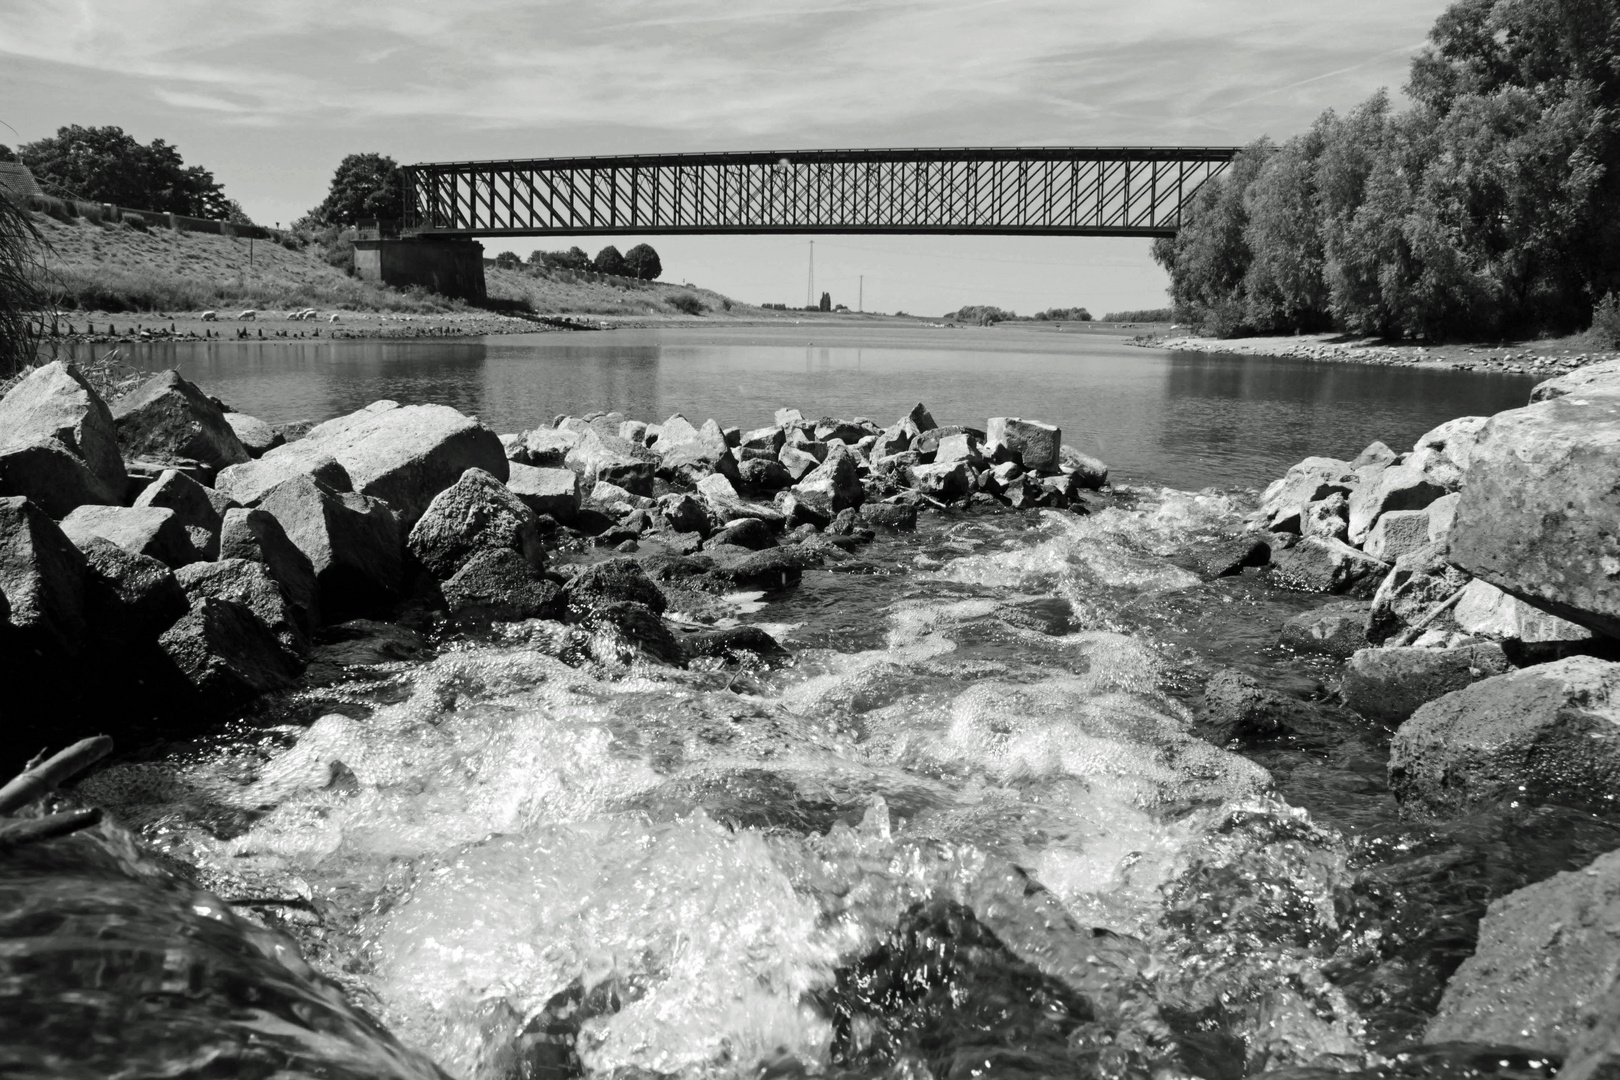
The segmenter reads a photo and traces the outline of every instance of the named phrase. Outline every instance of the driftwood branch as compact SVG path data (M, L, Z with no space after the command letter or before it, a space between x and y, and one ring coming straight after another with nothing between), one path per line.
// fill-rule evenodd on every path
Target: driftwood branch
M58 753L42 764L33 765L0 788L0 814L10 814L52 792L63 782L85 769L111 751L113 743L109 737L98 736L80 741Z
M95 825L102 820L102 811L93 808L88 810L58 813L35 819L16 819L0 822L0 851L67 835Z
M1402 647L1408 645L1418 637L1427 627L1459 602L1467 586L1459 589L1443 601L1435 605L1423 618L1386 644L1385 647Z

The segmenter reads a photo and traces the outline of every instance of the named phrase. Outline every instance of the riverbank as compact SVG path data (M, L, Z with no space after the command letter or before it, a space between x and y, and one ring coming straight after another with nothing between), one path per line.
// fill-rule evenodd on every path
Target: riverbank
M1272 357L1394 366L1428 366L1458 370L1475 370L1551 376L1590 364L1620 357L1620 352L1590 349L1582 335L1488 345L1480 343L1424 346L1372 338L1351 338L1335 333L1226 339L1176 333L1166 330L1128 338L1128 345L1161 350Z

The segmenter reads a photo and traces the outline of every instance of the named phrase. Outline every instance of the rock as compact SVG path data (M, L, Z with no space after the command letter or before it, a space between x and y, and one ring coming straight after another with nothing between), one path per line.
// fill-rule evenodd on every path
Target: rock
M940 440L935 450L935 464L963 462L974 468L982 468L986 465L981 449L981 442L969 433L963 432L946 436Z
M860 515L862 521L873 526L880 526L900 530L915 530L918 512L916 505L908 503L869 502L862 504Z
M1310 592L1340 593L1360 598L1371 597L1391 567L1340 541L1309 536L1292 548L1280 553L1274 552L1272 559L1272 580L1280 586Z
M85 505L76 509L60 522L62 530L74 543L91 536L99 536L127 550L154 558L173 569L196 561L201 557L194 547L191 537L174 511L159 507L132 507Z
M897 423L902 428L910 438L915 439L920 433L933 430L938 426L929 412L923 404L919 402Z
M561 619L564 611L561 589L553 582L541 576L525 558L512 548L486 548L475 553L440 587L449 609L455 615L510 621L534 618Z
M563 593L568 610L577 616L605 605L622 602L631 602L641 605L657 616L666 609L666 598L636 561L628 558L618 558L592 565L581 571L563 587Z
M1448 564L1440 551L1432 545L1407 552L1396 561L1394 568L1378 586L1368 618L1367 635L1369 642L1381 643L1423 619L1437 605L1449 598L1466 584L1467 576Z
M1474 683L1513 669L1499 644L1487 643L1447 649L1430 649L1413 647L1360 649L1352 655L1343 673L1340 692L1347 706L1367 718L1389 722L1403 721L1424 704Z
M907 450L911 442L911 436L905 429L904 424L898 424L881 432L868 451L871 459L875 461Z
M1344 492L1336 491L1326 497L1306 504L1301 510L1299 520L1299 532L1305 536L1314 536L1346 542L1348 531L1348 499Z
M729 544L753 550L761 550L775 546L775 537L772 528L759 518L746 517L732 520L714 534L710 541L711 544Z
M1427 510L1396 511L1381 514L1367 538L1364 547L1365 553L1384 562L1393 563L1401 556L1429 545L1430 521Z
M188 612L190 603L171 569L155 559L128 551L109 541L95 536L86 538L81 549L86 563L85 604L91 635L104 651L123 651L153 641Z
M774 416L776 425L783 429L804 425L804 418L800 410L789 408L776 409Z
M1252 677L1233 670L1221 670L1211 676L1206 683L1202 706L1195 721L1195 730L1200 737L1219 746L1235 740L1244 741L1278 737L1292 733L1296 721L1308 710L1304 703L1280 693L1263 687Z
M1535 403L1569 395L1587 395L1620 391L1620 358L1589 364L1560 376L1543 381L1531 389L1530 402Z
M829 517L846 507L859 506L865 495L853 455L846 449L830 450L826 461L800 479L792 490L802 500Z
M416 660L427 648L420 635L405 627L394 624L361 619L357 619L324 628L320 633L311 656L312 662L343 667L365 667Z
M165 462L179 458L193 460L214 471L249 461L251 456L226 419L220 405L171 369L156 375L114 404L112 411L122 456Z
M800 548L775 547L739 556L731 555L720 550L714 551L716 566L705 575L705 584L716 591L759 590L769 592L782 591L797 585L806 566L819 564L820 558Z
M228 496L206 487L173 469L165 471L134 500L134 507L157 507L171 510L187 533L198 556L206 560L217 558L219 553L219 537L224 513L234 505Z
M755 626L737 626L715 631L701 631L687 635L680 641L688 656L716 658L737 662L784 660L791 655L767 632Z
M1543 643L1588 640L1593 636L1590 630L1530 606L1481 579L1473 579L1463 589L1464 595L1452 611L1452 618L1459 629L1467 633L1530 643Z
M775 491L789 486L794 482L794 478L778 460L753 459L742 461L738 467L739 482L745 487L760 491Z
M1011 417L992 417L988 420L985 443L987 452L993 453L997 447L1004 447L1018 453L1021 464L1029 470L1056 470L1060 465L1061 431L1057 426Z
M200 708L209 713L227 713L249 703L258 695L290 686L301 670L301 664L249 608L233 601L204 596L178 621L159 638L159 647L189 686Z
M452 576L471 555L483 549L508 548L518 552L537 570L545 566L545 555L536 514L498 479L478 468L469 468L457 482L438 494L410 531L406 547L429 574L442 581Z
M214 562L195 563L180 569L175 576L192 607L206 596L234 602L251 610L289 651L301 657L309 652L309 641L301 619L265 563L241 559L228 559Z
M548 515L558 522L567 523L576 516L581 505L579 474L566 468L537 467L513 462L509 467L509 477L505 486L535 513Z
M648 432L648 425L643 421L625 420L620 423L615 433L618 437L636 445L646 445Z
M226 511L222 520L219 559L242 559L263 563L278 583L299 616L301 628L308 634L321 624L317 579L311 560L292 542L279 522L272 514L260 509L233 508Z
M1107 464L1098 459L1085 454L1071 446L1065 445L1060 448L1059 461L1060 468L1076 477L1082 487L1089 490L1098 490L1107 485L1109 470Z
M284 435L266 422L255 417L235 412L228 412L223 415L227 423L252 458L257 458L267 451L282 445L286 442Z
M1404 463L1417 467L1438 484L1454 491L1459 487L1471 458L1472 449L1489 417L1469 416L1457 418L1440 425L1418 439L1411 454Z
M1284 623L1280 636L1281 643L1298 651L1322 653L1345 659L1368 645L1365 629L1371 605L1364 601L1345 601L1327 604L1289 619Z
M551 428L538 428L521 435L521 441L507 448L508 459L519 463L542 468L565 468L567 455L580 441L579 433Z
M1352 545L1364 543L1379 517L1385 513L1397 510L1422 510L1450 491L1417 466L1404 464L1384 469L1368 482L1362 483L1351 495L1348 540Z
M815 426L814 433L816 440L825 442L836 440L852 446L871 433L862 426L850 421L828 417L820 419Z
M1449 552L1450 538L1454 524L1456 513L1461 497L1460 493L1453 492L1435 500L1427 509L1428 519L1428 541L1443 553Z
M790 477L796 482L815 470L821 463L814 455L790 445L785 445L779 452L778 459Z
M915 490L941 500L948 501L965 495L973 489L973 474L966 461L956 460L913 466L907 471L910 484Z
M737 477L737 462L718 423L710 418L700 429L695 429L678 415L666 421L652 450L659 457L658 474L666 478L695 484L705 476L717 473L736 481Z
M267 452L254 467L286 468L285 462L298 461L303 467L292 470L314 476L316 466L334 458L347 474L354 492L385 502L405 529L413 525L436 495L456 482L468 468L480 468L504 483L510 470L498 436L474 419L441 404L401 406L391 401L378 401L360 410L315 426L303 439ZM223 480L217 486L247 506L253 502L234 491L234 483Z
M670 529L680 532L695 532L705 536L714 528L710 513L698 499L686 494L674 494L658 499L659 508Z
M925 461L936 460L940 444L953 436L966 435L981 447L981 453L989 457L993 449L986 445L986 433L978 429L959 425L940 426L918 434L912 440L911 449L923 455ZM1007 447L1002 447L999 452L1008 452L1010 456L1015 456L1017 452L1009 452Z
M679 666L685 663L685 653L665 622L652 610L643 604L629 601L616 601L592 608L581 621L584 628L594 633L598 640L592 644L592 653L599 659L629 662L638 654L666 663Z
M764 450L773 455L779 451L784 442L784 434L780 425L754 429L742 434L740 448Z
M580 475L586 488L605 481L639 496L652 496L656 464L652 455L644 448L613 436L603 436L593 430L587 430L584 436L565 456L565 465Z
M67 656L78 655L86 639L85 606L86 560L69 538L41 509L22 496L0 497L0 593L8 599L10 625L21 631L25 647L51 650Z
M260 508L273 516L293 543L309 560L318 584L322 615L338 622L397 602L403 582L402 557L403 539L400 522L386 502L353 492L333 492L306 476L287 480L263 499Z
M1184 547L1170 559L1174 564L1190 570L1206 580L1210 580L1239 573L1244 567L1267 565L1270 560L1270 548L1266 540L1252 533L1215 540L1195 542Z
M1567 395L1493 416L1474 444L1451 538L1450 557L1460 567L1528 603L1609 636L1620 636L1620 488L1611 479L1620 460L1620 394Z
M1381 441L1374 441L1348 463L1350 470L1357 470L1367 466L1387 466L1395 464L1399 456L1389 447Z
M0 496L24 496L58 519L79 505L88 503L119 504L128 483L112 415L104 402L73 365L58 361L35 368L0 399Z
M1283 477L1269 485L1262 494L1256 518L1262 526L1273 531L1301 532L1300 515L1307 505L1327 498L1335 493L1347 495L1359 484L1358 476L1348 463L1338 459L1310 457L1292 466Z
M1588 656L1577 656L1513 671L1502 668L1493 679L1476 680L1424 705L1395 733L1389 763L1390 786L1406 813L1429 818L1452 817L1482 804L1512 799L1530 805L1551 803L1611 813L1620 768L1620 665Z
M815 530L825 529L830 523L833 516L824 513L791 491L778 492L775 503L783 515L785 528L792 530L807 526Z
M351 478L343 465L329 454L301 451L297 453L273 454L254 461L220 470L214 482L214 490L245 507L255 506L280 484L294 477L307 476L331 491L346 492L354 490Z
M1614 1053L1605 1043L1612 1038L1616 1019L1615 976L1620 969L1620 939L1613 930L1620 922L1620 851L1601 856L1583 869L1563 872L1492 901L1481 923L1475 950L1449 980L1437 1011L1424 1033L1425 1043L1463 1042L1530 1048L1564 1060L1559 1079L1581 1080L1613 1074L1596 1066Z

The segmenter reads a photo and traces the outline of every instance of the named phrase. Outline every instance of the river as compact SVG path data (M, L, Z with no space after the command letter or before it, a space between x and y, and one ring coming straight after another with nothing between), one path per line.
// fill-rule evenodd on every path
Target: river
M989 411L1050 420L1114 467L1119 505L1085 516L1052 512L925 515L915 535L887 536L780 593L672 602L676 619L754 623L783 641L794 660L768 668L670 667L581 655L556 624L525 623L469 635L434 629L421 656L369 665L265 700L229 730L115 763L81 790L150 845L137 850L117 825L63 843L72 876L0 863L0 897L26 895L34 918L4 923L13 956L31 957L58 925L40 913L71 906L87 928L59 965L35 964L26 1009L0 1012L0 1047L48 1044L55 1057L21 1055L24 1075L100 1075L133 1055L181 1075L273 1075L181 1064L263 1059L301 1076L434 1076L477 1078L721 1076L1231 1078L1292 1066L1365 1068L1416 1042L1489 899L1620 844L1614 828L1550 812L1488 811L1441 829L1403 823L1383 783L1388 734L1332 702L1333 666L1277 647L1280 621L1319 602L1246 575L1204 583L1166 558L1184 544L1238 527L1251 489L1311 452L1351 455L1377 437L1400 449L1441 420L1522 403L1529 378L1155 353L1096 338L972 331L636 331L446 342L178 346L153 352L236 407L270 420L321 419L381 397L452 404L506 431L594 408L758 426L779 406L891 420L921 398L941 421L981 424ZM1289 735L1236 754L1190 734L1204 683L1232 667L1296 696L1308 717ZM402 1050L321 987L334 984L401 1039ZM150 928L131 922L128 880L149 891ZM95 943L111 917L83 896L123 913L114 951ZM117 994L87 997L82 975L91 963ZM194 884L157 890L152 880L178 867ZM85 1035L117 1030L115 1049Z

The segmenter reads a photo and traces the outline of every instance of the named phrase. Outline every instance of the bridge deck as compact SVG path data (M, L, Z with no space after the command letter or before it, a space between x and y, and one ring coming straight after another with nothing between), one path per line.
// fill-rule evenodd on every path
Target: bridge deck
M431 163L406 167L406 232L447 237L710 233L894 233L1173 236L1193 193L1228 166L1237 148L1105 147L1019 147L706 153Z

